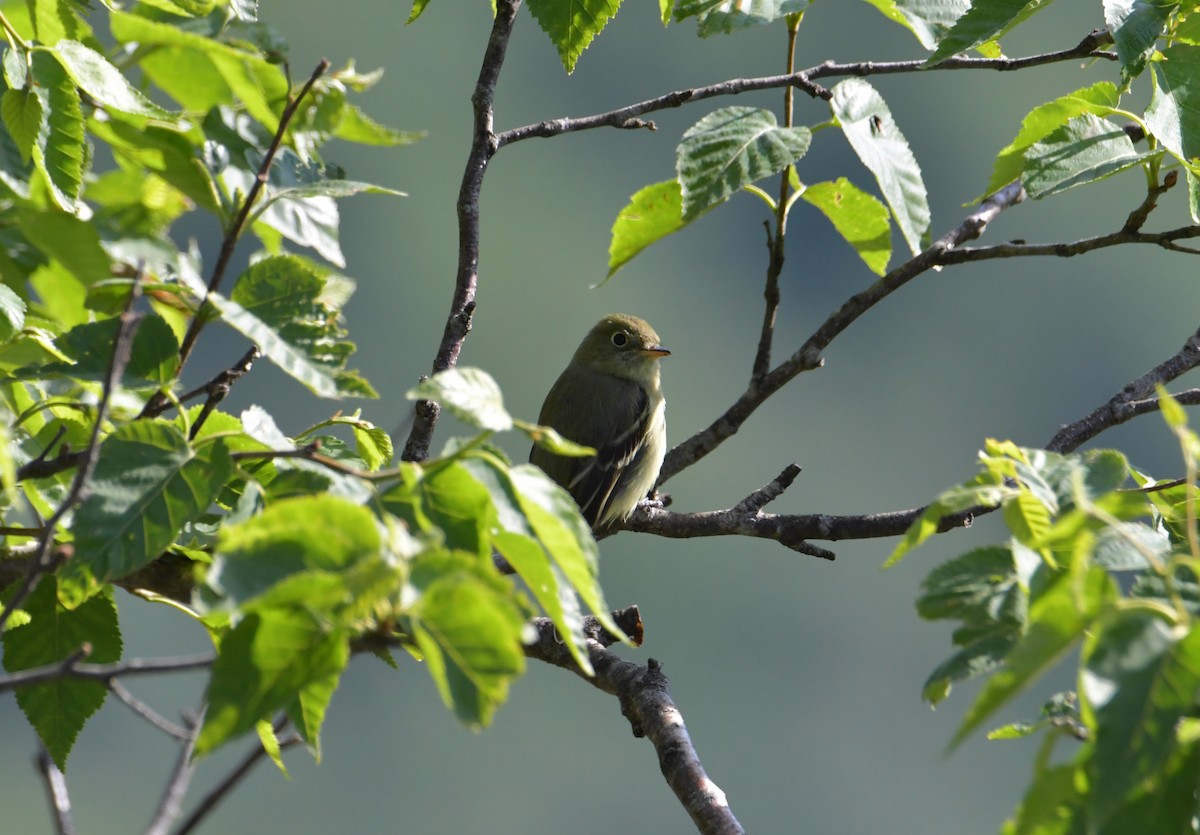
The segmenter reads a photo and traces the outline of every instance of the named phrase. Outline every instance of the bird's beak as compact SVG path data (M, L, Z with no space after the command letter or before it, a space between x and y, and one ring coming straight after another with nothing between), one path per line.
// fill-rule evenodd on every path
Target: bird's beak
M650 345L642 349L641 353L649 358L658 359L668 356L671 354L670 350L660 345Z

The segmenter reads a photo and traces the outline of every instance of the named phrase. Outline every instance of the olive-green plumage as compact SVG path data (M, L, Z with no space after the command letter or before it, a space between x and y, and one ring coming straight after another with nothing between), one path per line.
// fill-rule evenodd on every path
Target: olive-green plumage
M591 329L546 397L539 419L568 439L596 449L597 456L585 458L561 457L535 445L529 459L572 494L588 522L597 532L628 516L637 504L654 487L666 450L664 399L660 385L659 360L670 354L652 328L642 319L624 314L609 314Z

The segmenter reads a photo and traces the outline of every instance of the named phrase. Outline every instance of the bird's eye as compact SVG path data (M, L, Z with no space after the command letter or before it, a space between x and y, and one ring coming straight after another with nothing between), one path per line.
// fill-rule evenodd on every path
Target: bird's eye
M625 332L621 331L618 331L612 334L611 339L613 346L622 347L627 344L628 338Z

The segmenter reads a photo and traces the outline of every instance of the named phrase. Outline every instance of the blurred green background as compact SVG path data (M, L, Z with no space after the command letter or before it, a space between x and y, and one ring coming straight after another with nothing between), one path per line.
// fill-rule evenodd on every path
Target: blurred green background
M894 540L834 543L836 562L820 562L767 542L728 538L684 542L624 533L602 543L602 579L610 605L640 605L648 638L631 659L661 659L702 760L747 829L760 833L957 833L995 831L1020 798L1037 741L987 742L978 736L948 757L944 749L976 687L961 687L934 713L919 700L923 678L949 651L949 627L919 621L912 604L920 579L939 561L1002 535L993 518L942 537L890 572L879 570ZM926 274L855 323L826 353L826 368L802 376L756 414L739 435L667 486L679 510L725 509L796 460L804 471L773 512L865 513L913 507L973 473L975 452L989 435L1038 446L1177 348L1195 328L1195 263L1158 250L1125 248L1077 258L993 262ZM604 130L511 145L493 160L483 191L479 308L461 360L497 377L512 413L529 419L585 330L605 312L633 312L651 321L674 354L663 367L672 443L709 424L744 388L756 343L766 256L762 202L743 195L644 253L601 289L611 222L633 191L673 176L673 150L683 130L713 109L733 103L779 107L781 92L710 101L656 116L657 132ZM396 673L369 656L353 660L329 710L320 765L298 749L288 755L291 781L264 765L210 818L209 832L686 833L693 827L661 778L651 745L633 738L616 702L562 671L533 663L490 729L475 734L455 724L421 666L403 657ZM415 26L404 27L410 4L369 0L343 4L265 0L259 13L290 39L293 77L304 77L322 56L387 73L361 103L381 122L430 134L413 147L385 150L333 146L327 155L350 176L406 191L408 198L360 197L343 202L343 247L359 291L346 311L359 367L383 394L364 416L406 436L409 407L402 394L429 368L449 304L457 249L454 204L470 137L470 95L490 26L488 3L435 2ZM497 95L496 128L597 112L687 86L784 71L782 26L699 40L692 23L660 26L655 3L630 1L567 77L527 9L520 14ZM926 174L935 237L958 224L1030 107L1117 73L1115 66L1072 63L1018 73L946 72L874 78ZM111 700L80 736L67 773L81 833L131 833L147 823L174 759L175 745ZM781 359L872 277L816 211L800 203L792 215L775 353ZM1136 172L1004 213L983 242L1068 240L1117 229L1144 193L1144 178ZM801 32L796 63L923 57L917 41L863 2L821 0L810 9ZM33 734L8 695L0 699L0 832L49 832L43 792L31 764ZM291 434L351 404L321 403L264 362L234 390L229 410L262 403ZM121 593L127 657L203 651L208 643L198 625ZM1071 46L1103 21L1100 2L1057 4L1003 44L1011 56ZM1153 473L1175 476L1178 458L1158 418L1151 416L1102 437ZM819 132L798 173L808 183L844 175L874 192L874 184L835 130ZM128 679L134 692L171 717L201 699L202 678ZM184 381L192 385L237 359L245 346L214 332ZM1003 721L1034 716L1044 697L1073 683L1053 676L1003 713ZM201 764L193 802L245 749L240 745ZM1150 229L1187 223L1182 194L1171 194L1150 221ZM181 230L215 258L217 232L207 220ZM797 123L827 120L826 105L798 96ZM1129 109L1145 107L1147 81L1138 81ZM503 439L515 459L527 454L515 437ZM444 420L434 448L457 430Z

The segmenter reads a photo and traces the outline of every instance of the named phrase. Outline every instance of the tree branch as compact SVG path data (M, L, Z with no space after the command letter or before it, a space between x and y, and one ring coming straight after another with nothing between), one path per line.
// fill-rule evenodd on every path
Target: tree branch
M208 395L199 417L192 425L192 439L213 408L227 396L233 384L247 374L255 361L262 356L258 346L252 346L239 361L229 368L221 371L208 382L178 397L179 402L184 403L202 395ZM174 404L165 398L152 397L147 402L138 418L157 417Z
M55 827L55 835L74 835L77 831L73 821L70 801L64 774L53 761L45 747L39 745L39 749L35 757L35 764L44 781Z
M707 775L693 745L681 715L670 694L669 683L658 660L650 659L645 667L623 660L590 637L587 642L589 658L595 671L595 677L589 677L579 669L548 619L536 619L534 624L538 640L524 648L527 656L571 671L602 691L618 697L623 714L629 721L635 737L648 738L655 748L664 777L700 832L726 835L745 832L729 807L725 794Z
M582 117L566 117L527 125L504 131L496 136L497 149L512 143L535 137L546 138L568 133L605 127L628 128L635 127L656 128L653 122L637 118L647 114L679 107L690 102L760 90L790 87L799 89L811 97L826 100L831 98L831 92L815 82L820 78L861 77L947 70L985 70L1010 71L1086 58L1117 60L1117 54L1099 49L1113 40L1106 30L1100 29L1092 32L1073 48L1016 59L953 57L931 67L922 60L882 62L835 63L831 61L793 73L744 79L734 79L707 86L679 90L609 111Z
M186 835L194 830L250 772L268 754L260 742L211 790L203 797L196 807L175 832L174 835ZM283 750L300 742L300 738L296 733L279 740L279 748ZM286 719L275 722L274 728L277 735L286 723Z
M122 676L155 674L167 672L181 672L209 668L215 659L213 652L186 656L143 659L139 658L107 664L95 664L79 663L89 654L90 650L86 645L62 661L0 676L0 692L24 686L39 684L66 678L106 681Z
M188 721L189 729L178 754L174 767L165 787L154 816L145 831L144 835L166 835L171 826L182 813L182 804L195 772L195 763L192 757L200 727L203 723L204 710L197 716Z
M256 201L269 178L269 172L287 129L300 104L316 82L331 67L328 59L322 59L297 95L289 100L281 114L279 124L265 153L253 184L244 199L234 220L223 237L220 250L207 286L205 296L191 321L180 346L180 371L186 362L207 319L203 314L208 296L218 290L233 254ZM157 395L150 400L155 401L162 396Z
M495 18L475 88L471 98L474 117L473 138L457 201L459 252L454 295L441 342L432 367L434 373L454 367L472 325L478 279L479 245L479 199L488 164L500 146L494 133L493 103L497 84L515 19L522 0L497 0ZM434 401L422 400L415 404L414 420L401 458L406 461L419 461L427 458L433 431L441 410Z
M1000 212L1024 199L1024 190L1019 182L1014 182L989 197L959 224L922 252L847 301L822 324L794 354L759 380L753 379L740 397L712 424L673 448L666 457L657 482L660 486L672 477L700 460L739 430L743 424L768 398L801 373L821 366L824 362L820 354L834 339L861 316L893 292L923 273L944 263L962 242L979 237L989 224Z
M1160 408L1159 399L1147 397L1155 391L1156 384L1165 384L1200 365L1200 328L1186 340L1176 353L1136 379L1129 382L1118 392L1088 415L1073 423L1062 426L1046 446L1047 450L1062 453L1070 452L1107 430L1140 415ZM1188 401L1192 401L1198 389L1193 389L1186 393Z

